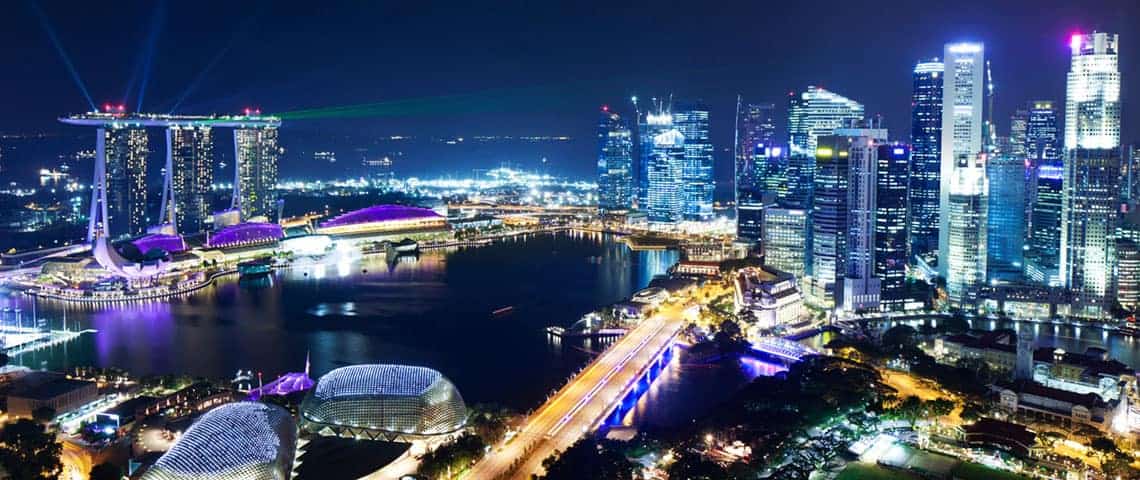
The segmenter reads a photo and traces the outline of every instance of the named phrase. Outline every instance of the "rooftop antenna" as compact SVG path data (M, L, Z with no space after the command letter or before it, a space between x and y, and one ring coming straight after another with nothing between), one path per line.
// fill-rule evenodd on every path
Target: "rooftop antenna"
M309 376L310 372L310 352L311 351L307 350L306 355L305 367L304 370L305 376Z

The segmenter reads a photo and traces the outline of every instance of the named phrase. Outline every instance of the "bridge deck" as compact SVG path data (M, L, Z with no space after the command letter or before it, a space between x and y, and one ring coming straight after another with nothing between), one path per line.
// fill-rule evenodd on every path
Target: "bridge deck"
M602 420L622 398L626 390L673 340L682 327L681 313L683 306L665 306L660 314L644 321L619 340L572 379L529 417L518 435L501 448L488 454L464 477L474 479L504 479L508 478L529 479L530 475L542 471L541 462L555 451L567 448Z

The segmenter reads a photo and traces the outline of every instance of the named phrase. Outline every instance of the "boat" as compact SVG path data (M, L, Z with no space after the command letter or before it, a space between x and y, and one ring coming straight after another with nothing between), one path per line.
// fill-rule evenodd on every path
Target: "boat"
M263 258L242 262L237 264L237 268L240 278L246 278L267 275L272 272L272 260L269 258Z
M1126 322L1117 327L1117 332L1123 335L1134 337L1140 337L1140 325L1137 325L1135 318L1130 316Z
M418 251L419 247L417 242L408 238L406 238L398 242L393 245L394 250L398 253L413 253Z
M504 316L513 312L514 308L513 306L505 306L492 311L491 315L496 317L500 316Z

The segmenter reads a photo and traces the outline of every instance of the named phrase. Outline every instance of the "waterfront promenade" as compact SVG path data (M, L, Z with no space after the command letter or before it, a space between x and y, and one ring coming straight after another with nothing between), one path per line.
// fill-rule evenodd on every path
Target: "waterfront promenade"
M542 461L557 451L564 450L597 426L621 399L630 384L640 376L646 367L653 363L664 348L671 344L684 325L683 313L689 304L685 301L661 306L659 313L643 321L587 366L529 416L516 436L503 446L491 451L462 478L473 479L529 479L532 473L542 473Z

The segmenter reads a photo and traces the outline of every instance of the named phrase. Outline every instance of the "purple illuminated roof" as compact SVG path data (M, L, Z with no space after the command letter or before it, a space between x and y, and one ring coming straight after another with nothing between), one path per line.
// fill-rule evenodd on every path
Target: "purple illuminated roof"
M259 400L263 395L273 395L282 396L297 392L304 391L312 388L315 382L304 372L287 373L270 383L249 392L249 400Z
M345 213L321 223L321 227L330 227L398 220L405 220L442 217L431 209L398 205L377 205Z
M141 253L146 254L152 250L157 249L171 253L176 253L184 251L188 248L180 235L174 235L157 233L159 234L149 234L132 241L132 243Z
M221 229L210 236L206 246L213 247L222 247L238 245L271 242L283 238L284 234L281 226L274 223L261 223L251 222L232 225Z

